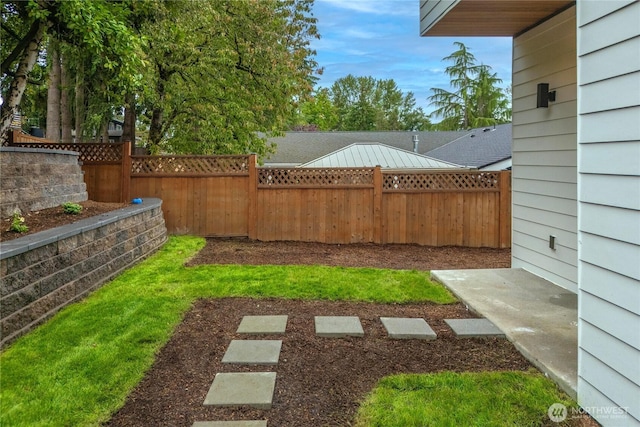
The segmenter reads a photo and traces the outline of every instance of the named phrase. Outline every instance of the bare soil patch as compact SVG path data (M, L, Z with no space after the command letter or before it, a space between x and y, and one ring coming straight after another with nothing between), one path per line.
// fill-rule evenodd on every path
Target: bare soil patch
M0 241L7 241L56 227L73 223L86 218L99 215L105 213L127 206L127 203L109 203L90 201L78 202L79 205L83 206L82 212L76 215L66 214L60 206L22 214L25 220L24 224L28 226L28 232L20 233L8 230L11 224L12 218L3 218L0 233Z

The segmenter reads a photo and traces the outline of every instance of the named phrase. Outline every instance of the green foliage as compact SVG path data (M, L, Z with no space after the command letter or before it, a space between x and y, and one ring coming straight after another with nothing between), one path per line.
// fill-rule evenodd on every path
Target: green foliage
M264 135L272 135L283 129L295 106L292 100L305 98L311 91L317 66L309 46L311 38L319 38L311 12L312 0L212 1L197 0L186 2L168 2L157 5L153 19L143 23L141 30L147 40L148 61L150 65L145 71L146 88L140 99L143 110L142 118L149 130L147 143L153 151L201 154L238 154L255 152L262 157L270 151Z
M377 302L406 302L429 301L448 303L456 301L442 286L430 282L428 272L307 266L203 266L187 268L182 265L204 246L204 238L172 237L159 252L127 271L80 302L64 309L45 324L15 342L0 354L2 373L0 424L15 426L54 425L99 425L107 421L121 405L152 364L156 353L167 341L187 310L196 299L230 297L235 296L368 301Z
M299 112L295 119L295 123L291 127L294 131L299 127L311 126L316 128L312 130L327 131L336 129L339 121L338 111L331 99L331 95L328 88L319 88L314 93L309 100L301 104Z
M11 231L19 233L24 233L28 232L29 228L28 227L25 223L25 218L18 213L17 212L13 214L11 222L9 229L9 231Z
M472 424L479 427L486 426L528 426L545 425L548 420L547 409L554 403L561 403L569 407L576 407L576 403L558 389L553 382L535 370L528 372L497 372L463 373L445 372L433 374L394 375L382 379L362 404L357 415L356 427L460 426Z
M357 77L349 75L335 81L331 88L331 100L338 114L337 130L425 130L430 127L430 122L420 107L416 108L415 98L411 91L404 95L393 79L385 80L378 80L371 77Z
M64 213L69 214L76 215L81 213L83 208L81 205L74 203L70 202L68 202L61 205L63 209Z
M19 63L25 61L28 44L35 39L33 29L40 25L44 25L47 37L59 40L62 44L62 52L71 73L77 72L80 63L85 71L80 77L90 82L91 96L87 104L94 111L90 117L99 116L101 123L120 102L119 96L138 83L139 71L143 64L139 58L141 39L136 35L130 20L132 8L135 3L129 0L116 2L105 0L84 1L80 0L52 0L48 1L2 1L2 65L2 88L5 101L11 96L11 101L21 105L22 94L26 93L27 98L23 109L24 115L31 117L43 117L43 104L36 96L46 93L43 68L47 60L43 42L39 49L40 56L31 73L25 77L15 74ZM11 84L15 79L27 77L29 84L26 89L9 93ZM32 86L40 86L39 91ZM3 115L9 112L3 109Z
M463 43L454 42L459 49L442 60L452 62L444 71L450 78L453 91L437 88L431 88L432 94L428 99L436 109L430 116L443 118L435 127L440 130L458 130L510 122L511 116L511 111L506 91L498 86L502 81L496 74L491 72L491 67L483 64L478 65L474 56Z

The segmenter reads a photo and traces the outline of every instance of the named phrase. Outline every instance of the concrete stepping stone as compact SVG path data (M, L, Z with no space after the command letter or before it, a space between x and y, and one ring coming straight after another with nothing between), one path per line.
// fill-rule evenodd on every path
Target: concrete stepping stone
M275 388L276 372L253 372L249 373L217 373L204 401L204 405L209 405L217 407L228 407L247 406L259 409L270 409L272 405L273 394Z
M252 334L283 334L285 333L288 317L287 315L268 315L266 316L244 316L237 330L237 333Z
M316 335L321 337L340 338L349 336L358 337L364 337L364 332L360 320L357 316L315 316L315 323Z
M399 339L412 339L435 340L437 335L424 319L420 318L397 318L381 317L380 319L388 333L390 338Z
M505 337L503 332L491 322L488 319L483 318L479 319L445 319L445 321L458 337L464 338L465 337Z
M267 427L267 420L247 420L245 421L196 421L191 427Z
M282 340L232 340L225 354L222 359L222 363L235 364L258 365L276 365L278 362L282 344Z

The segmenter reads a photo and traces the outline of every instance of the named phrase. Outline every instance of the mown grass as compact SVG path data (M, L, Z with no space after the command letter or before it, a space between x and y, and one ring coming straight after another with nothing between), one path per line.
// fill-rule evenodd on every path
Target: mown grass
M561 403L568 407L575 407L575 404L550 381L537 371L528 372L498 372L462 373L446 372L435 374L403 374L386 377L381 380L359 408L356 423L356 427L389 427L464 426L471 425L475 427L492 426L539 426L548 421L547 410L553 403Z
M13 344L0 355L0 426L60 426L99 425L124 403L126 397L151 365L157 351L162 347L193 302L199 298L242 297L274 297L296 299L348 300L387 303L427 302L450 303L456 300L442 287L429 281L428 272L305 266L204 266L185 268L182 264L204 246L204 239L189 237L172 237L158 253L133 268L128 270L81 302L66 308L45 324Z

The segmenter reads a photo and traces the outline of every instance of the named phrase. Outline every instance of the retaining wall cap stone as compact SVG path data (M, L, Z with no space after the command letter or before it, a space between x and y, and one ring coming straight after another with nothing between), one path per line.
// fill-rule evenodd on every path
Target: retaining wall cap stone
M94 217L84 219L76 222L5 242L0 242L0 259L6 259L51 243L88 231L99 228L125 218L130 217L161 206L163 200L156 198L145 198L141 204L132 205Z

